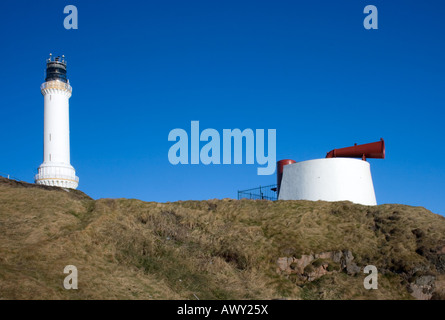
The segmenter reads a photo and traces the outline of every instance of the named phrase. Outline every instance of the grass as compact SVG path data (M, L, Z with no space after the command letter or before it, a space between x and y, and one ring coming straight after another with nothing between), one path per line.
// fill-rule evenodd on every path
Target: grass
M107 199L93 200L79 191L68 192L58 189L12 182L0 179L0 299L197 299L266 299L412 299L406 288L407 283L425 274L433 274L442 279L444 257L436 252L445 245L445 219L423 208L392 204L369 207L346 202L276 201L235 200L181 201L170 203L145 202L132 199ZM354 261L360 268L372 263L379 269L379 289L370 291L363 288L364 275L348 276L333 261L315 260L306 268L318 267L327 261L330 273L310 283L302 283L298 276L277 273L277 259L338 250L351 250L354 256ZM70 263L79 269L79 290L63 290L63 267Z

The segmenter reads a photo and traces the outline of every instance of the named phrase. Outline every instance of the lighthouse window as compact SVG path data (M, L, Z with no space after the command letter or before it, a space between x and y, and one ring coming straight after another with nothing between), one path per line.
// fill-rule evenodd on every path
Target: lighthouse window
M51 154L49 154L49 161L51 161Z
M50 97L50 101L51 101L52 95L48 96Z
M51 141L51 134L49 134L49 141Z

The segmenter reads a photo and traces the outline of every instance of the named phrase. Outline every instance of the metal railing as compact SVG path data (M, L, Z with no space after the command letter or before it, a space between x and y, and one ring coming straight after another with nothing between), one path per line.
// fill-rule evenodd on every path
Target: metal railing
M277 186L275 183L274 185L262 186L255 188L244 190L239 190L238 193L238 200L244 199L261 200L265 200L276 201L277 199L277 194L276 190Z

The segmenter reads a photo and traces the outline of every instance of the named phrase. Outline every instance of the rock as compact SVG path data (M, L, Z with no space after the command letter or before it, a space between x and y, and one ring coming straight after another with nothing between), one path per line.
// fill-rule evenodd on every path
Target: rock
M347 250L345 250L344 252L343 250L344 261L342 265L342 268L346 269L347 274L352 275L354 275L360 272L361 268L357 266L357 264L353 262L354 258L354 257L351 251Z
M340 251L335 251L337 252L334 252L332 256L332 260L337 263L340 263L341 259L343 255L344 254Z
M334 252L322 252L324 253L316 254L315 257L317 259L328 259L332 260L332 258L334 254Z
M299 259L294 259L293 263L296 265L296 268L295 268L298 272L302 274L304 272L304 268L310 264L315 258L313 255L301 255L303 256Z
M346 250L344 251L343 252L344 257L346 264L347 264L351 263L354 258L352 252L350 250Z
M328 264L326 263L316 268L315 269L315 270L307 274L306 277L307 281L313 281L325 275L326 274L331 273L327 270Z
M277 272L288 275L293 274L297 274L308 281L312 281L334 271L328 271L329 262L324 262L323 264L316 267L312 265L311 271L305 273L305 268L310 265L315 260L320 259L326 261L330 260L340 265L342 270L346 270L347 274L354 275L360 272L361 268L353 262L354 257L351 251L347 250L341 251L324 252L317 254L303 255L299 258L291 257L281 257L277 259Z
M346 266L346 268L347 274L352 275L358 274L361 270L361 268L354 263L352 262Z
M285 257L279 257L277 261L278 270L276 271L281 272L286 271L288 268L288 259Z
M429 275L424 275L426 276L421 276L417 278L415 282L417 285L424 286L430 286L434 285L435 280L435 276Z
M308 265L314 260L314 256L312 255L301 255L303 256L299 259L292 257L281 257L277 259L277 272L281 273L290 274L303 274L304 270L304 268Z
M414 282L413 282L409 284L408 289L413 297L414 297L419 300L429 300L432 298L435 287L435 276L427 275L418 277Z

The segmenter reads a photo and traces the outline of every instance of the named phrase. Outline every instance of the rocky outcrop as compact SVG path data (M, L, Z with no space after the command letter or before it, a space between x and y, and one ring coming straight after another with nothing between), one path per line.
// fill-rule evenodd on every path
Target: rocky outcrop
M349 250L344 250L340 251L329 251L316 254L302 255L299 257L281 257L277 259L277 273L288 276L295 275L303 282L310 282L320 278L327 274L335 272L344 272L350 275L357 275L362 269L354 261L353 253ZM433 274L429 273L429 269L425 268L418 268L417 272L408 280L407 290L416 299L420 300L441 299L445 299L445 276L441 275L437 276ZM438 251L439 257L443 259L445 247L441 247Z
M294 257L281 257L277 259L277 272L281 274L288 275L294 274L306 281L312 281L332 272L344 271L350 275L355 275L362 269L353 262L354 258L352 252L348 250L344 250L342 251L336 251L324 252L316 254L304 255L298 258Z

